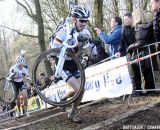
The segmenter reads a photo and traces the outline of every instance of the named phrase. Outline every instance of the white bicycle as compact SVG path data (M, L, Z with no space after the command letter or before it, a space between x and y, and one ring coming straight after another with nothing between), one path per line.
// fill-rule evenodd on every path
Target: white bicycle
M75 41L75 44L71 45L69 45L69 41L71 38L71 34L70 36L71 30L70 23L66 21L67 36L66 40L62 43L62 48L58 49L52 49L44 52L40 54L35 63L33 69L32 73L34 84L35 87L37 92L41 99L48 103L49 104L55 106L64 106L68 105L72 103L83 93L85 84L85 75L84 70L79 60L73 53L69 51L69 49L74 48L78 45L78 41L77 39L78 33L76 32L73 33L72 38L74 37ZM75 69L75 66L79 73L78 80L80 84L80 87L79 87L77 92L70 98L65 101L61 101L61 100L66 92L67 94L67 91L70 91L71 87L66 83L63 77L65 77L65 74L63 70L64 69L64 65L68 63L69 62L71 62L73 65ZM45 82L41 83L40 82L42 81L39 81L39 75L37 75L41 72L44 72L49 78L50 76L54 77L54 80L46 80L49 81L47 84L45 80L42 80ZM54 65L49 62L48 57L49 56L54 56L55 63ZM72 71L72 66L71 65L68 69ZM54 67L54 71L53 69Z
M3 103L9 104L15 101L16 100L17 92L16 88L12 80L7 80L9 79L5 76L1 76L3 77L0 77L0 101L5 102Z

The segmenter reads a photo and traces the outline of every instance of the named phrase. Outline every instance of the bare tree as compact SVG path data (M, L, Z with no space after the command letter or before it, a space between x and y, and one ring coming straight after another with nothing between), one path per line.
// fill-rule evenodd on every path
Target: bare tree
M118 6L119 0L112 0L113 8L113 10L111 11L113 11L115 16L119 16L119 7Z
M12 31L17 32L17 34L29 37L34 38L38 38L38 36L27 34L23 33L16 29L11 28L3 25L0 25L2 27L8 29Z
M3 31L1 28L0 37L0 46L1 54L2 58L0 59L2 59L1 64L3 64L3 69L4 67L3 71L7 72L9 68L9 66L11 62L9 62L8 53L9 53L9 49L7 45L7 39L5 33L6 33L4 28Z
M79 2L79 0L75 0L75 3L78 4Z
M32 9L32 8L29 3L25 0L22 1L26 4L24 4L21 2L17 0L16 0L17 4L21 6L25 11L29 17L33 19L33 21L37 22L37 17L33 10Z
M55 30L55 29L58 25L60 20L64 19L68 14L68 11L69 13L67 2L69 0L44 0L46 1L41 1L42 13L44 21L44 25L47 30L48 28L50 32L51 30L51 32Z
M133 0L124 0L126 1L127 11L129 12L133 12Z
M36 11L36 18L38 19L36 19L38 26L38 38L41 52L45 51L46 49L44 37L44 32L43 19L41 13L41 7L39 1L40 0L34 0L35 7Z
M95 25L101 27L103 27L103 0L95 0L94 3L94 13Z
M149 0L143 0L142 4L143 2L142 6L142 9L145 10L146 10Z

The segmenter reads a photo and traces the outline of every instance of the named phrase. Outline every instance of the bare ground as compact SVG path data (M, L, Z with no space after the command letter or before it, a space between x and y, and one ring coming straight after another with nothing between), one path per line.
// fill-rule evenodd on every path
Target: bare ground
M141 111L118 122L114 123L111 125L107 127L107 129L111 130L115 130L132 129L145 129L143 130L150 129L155 129L159 130L160 128L160 104L157 104L157 105L150 109L143 111ZM106 130L105 126L104 128L98 130Z
M90 126L95 124L112 118L115 116L120 115L124 113L130 112L131 110L141 108L139 107L144 106L150 104L158 104L160 101L160 94L155 95L157 96L149 96L131 97L129 101L130 101L130 104L128 104L128 99L122 100L122 98L113 99L107 100L107 99L97 103L81 108L80 107L80 111L79 115L83 120L81 124L76 124L71 122L67 117L67 112L65 113L60 112L59 109L52 109L40 112L36 112L38 113L32 115L28 118L16 119L17 120L14 119L8 122L1 124L0 129L7 129L34 130L79 130L84 128L88 128ZM136 125L140 125L144 124L144 127L151 125L156 125L160 124L160 105L156 105L155 107L148 109L144 111L138 112L135 114L119 121L103 127L104 128L99 128L99 130L114 129L112 130L122 129L126 129L132 127ZM55 113L59 113L55 115Z

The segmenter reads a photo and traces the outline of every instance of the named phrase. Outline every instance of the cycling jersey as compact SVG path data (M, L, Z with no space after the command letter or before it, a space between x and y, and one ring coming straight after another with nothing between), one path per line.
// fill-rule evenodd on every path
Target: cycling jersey
M61 41L61 42L65 41L67 34L67 32L66 27L64 27L58 31L54 40L52 41L54 42L50 42L51 49L52 48L61 48L62 46L63 45L58 42ZM84 28L83 31L79 32L79 36L86 37L87 35L88 39L91 38L91 35L87 28ZM59 41L56 40L57 38L58 40Z
M28 76L28 69L24 67L21 69L19 69L17 65L15 65L11 67L9 72L9 76L12 80L13 79L14 82L22 82L23 81L23 77L26 76Z
M73 76L76 78L79 78L80 74L79 75L79 70L77 68L76 64L71 60L66 60L63 67L63 72L64 72L62 76L62 77L67 83L67 80ZM66 40L67 36L67 29L65 25L57 32L55 37L54 40L51 40L50 45L50 46L52 49L55 48L61 48L62 46L62 42ZM91 35L88 29L87 28L86 26L83 30L84 31L78 32L78 37L81 36L79 37L83 37L87 39L91 38ZM69 44L72 45L73 45L75 41L73 37L72 39L69 40ZM82 47L82 42L79 42L78 48L82 48L81 45ZM73 30L73 29L74 28L70 29Z

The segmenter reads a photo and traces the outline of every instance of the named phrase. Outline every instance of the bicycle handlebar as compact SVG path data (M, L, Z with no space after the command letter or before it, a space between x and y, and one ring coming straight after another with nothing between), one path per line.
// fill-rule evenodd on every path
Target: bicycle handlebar
M66 39L62 44L68 48L74 48L78 45L78 41L77 36L78 38L78 32L76 32L74 31L72 35L71 37L71 28L72 30L71 24L70 17L67 17L66 20L66 24L67 34L67 38ZM68 40L72 39L72 37L73 35L73 37L75 40L75 44L71 45L68 44Z

